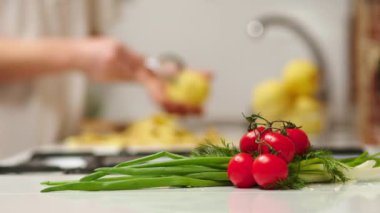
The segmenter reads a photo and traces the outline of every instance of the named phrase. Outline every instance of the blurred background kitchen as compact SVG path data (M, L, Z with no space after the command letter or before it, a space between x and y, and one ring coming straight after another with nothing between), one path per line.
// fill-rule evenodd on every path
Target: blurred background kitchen
M73 8L79 7L87 11L97 11L91 19L78 21L94 22L96 27L90 29L88 36L104 36L116 39L144 54L146 58L146 67L167 81L168 96L176 101L196 105L204 109L202 115L181 116L168 114L147 95L145 90L140 84L123 82L103 84L89 80L86 86L86 102L77 106L79 114L83 115L68 133L39 147L21 146L9 141L0 141L1 147L7 147L8 152L1 152L0 158L10 157L25 150L39 156L78 152L86 154L101 153L98 155L122 155L142 154L162 150L185 152L206 140L216 143L222 138L237 144L246 127L242 113L248 115L253 112L259 112L268 118L291 120L305 129L311 136L315 146L330 148L336 151L351 152L362 149L375 150L380 146L380 9L380 0L339 0L335 1L291 0L276 1L272 0L240 0L236 1L220 0L162 0L158 1L138 0L95 1L97 6L89 1L67 1L51 0L48 5L58 4L63 11L61 16L75 16ZM28 134L25 129L19 131L17 125L2 124L14 129L13 134ZM33 1L17 1L19 7L30 8ZM17 20L9 20L15 24L25 18L25 14L18 14ZM165 66L173 71L168 77L162 70ZM48 14L36 12L38 16L45 16L48 24ZM32 34L25 37L35 38L39 36ZM23 27L34 27L32 23ZM29 141L23 141L24 146Z

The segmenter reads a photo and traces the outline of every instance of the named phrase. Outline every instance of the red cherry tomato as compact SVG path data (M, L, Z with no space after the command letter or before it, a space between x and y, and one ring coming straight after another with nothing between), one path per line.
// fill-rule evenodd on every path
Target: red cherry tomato
M240 140L240 150L243 152L252 154L253 153L256 151L258 151L258 144L256 143L256 139L260 136L261 133L261 138L270 130L266 130L264 133L265 127L261 126L258 127L258 128L244 134ZM260 131L260 135L259 133Z
M263 139L265 144L262 144L260 147L262 153L270 153L270 151L269 147L272 147L278 154L278 156L285 160L287 162L289 162L293 160L295 153L295 146L293 142L287 137L279 133L275 132L269 132L265 134L264 135L261 139Z
M287 165L285 161L279 157L272 154L262 154L255 159L252 165L252 175L254 179L258 185L264 188L271 188L274 184L280 180L285 180L288 176L288 169Z
M256 128L258 129L257 130L261 132L263 135L265 128L264 126L260 126ZM265 132L266 132L270 130L266 130Z
M254 160L252 156L246 153L240 153L236 155L229 161L227 172L230 180L236 187L241 188L248 188L254 186L256 183L251 173L253 162Z
M303 130L296 128L287 128L286 130L287 134L287 138L288 136L293 142L295 146L295 153L299 155L301 155L307 152L307 151L310 147L310 143L309 139L307 135Z
M240 140L240 151L243 152L248 153L252 153L258 150L258 145L256 142L256 140L259 136L258 130L253 130L249 132L248 132L242 136L242 137Z

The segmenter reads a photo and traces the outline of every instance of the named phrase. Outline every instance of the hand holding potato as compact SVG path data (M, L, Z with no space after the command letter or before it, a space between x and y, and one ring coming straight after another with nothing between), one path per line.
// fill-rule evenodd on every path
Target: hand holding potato
M182 103L192 106L197 107L201 107L207 99L209 92L209 80L206 76L201 73L189 69L181 72L176 79L172 82L168 84L167 92L170 99L175 102Z

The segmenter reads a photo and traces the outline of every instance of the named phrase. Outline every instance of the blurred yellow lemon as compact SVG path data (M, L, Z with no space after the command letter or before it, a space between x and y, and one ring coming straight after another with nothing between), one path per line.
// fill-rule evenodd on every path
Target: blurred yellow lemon
M261 113L265 117L269 119L276 119L281 118L283 114L289 110L291 102L291 97L288 93L286 89L284 84L280 81L274 80L270 80L262 83L255 87L253 93L252 102L253 110L257 113Z
M199 106L203 105L208 96L209 92L209 82L207 78L201 74L201 73L189 70L185 70L180 73L178 77L174 82L169 84L167 89L168 95L170 99L176 102L183 103L195 106Z
M284 73L284 81L287 88L292 94L299 95L315 95L319 89L319 78L318 69L315 64L309 61L305 60L294 60L289 63L285 66Z

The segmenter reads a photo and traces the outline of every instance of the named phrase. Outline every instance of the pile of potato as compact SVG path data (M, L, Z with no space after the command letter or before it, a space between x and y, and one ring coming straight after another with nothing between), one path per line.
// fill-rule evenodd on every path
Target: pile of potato
M252 94L252 108L254 112L259 113L271 120L281 119L282 120L289 120L301 126L307 133L320 133L323 128L324 120L323 114L324 108L322 102L318 99L317 94L320 90L319 73L318 67L314 64L306 60L293 60L284 67L282 79L270 80L263 82L255 87Z
M132 123L124 130L120 132L115 132L101 133L94 131L87 131L75 136L68 137L65 141L65 144L72 147L83 146L113 146L117 147L140 146L151 146L168 148L177 147L192 148L205 141L206 140L217 143L220 142L220 135L213 129L209 129L202 135L197 135L179 125L177 118L175 116L167 114L157 114Z

